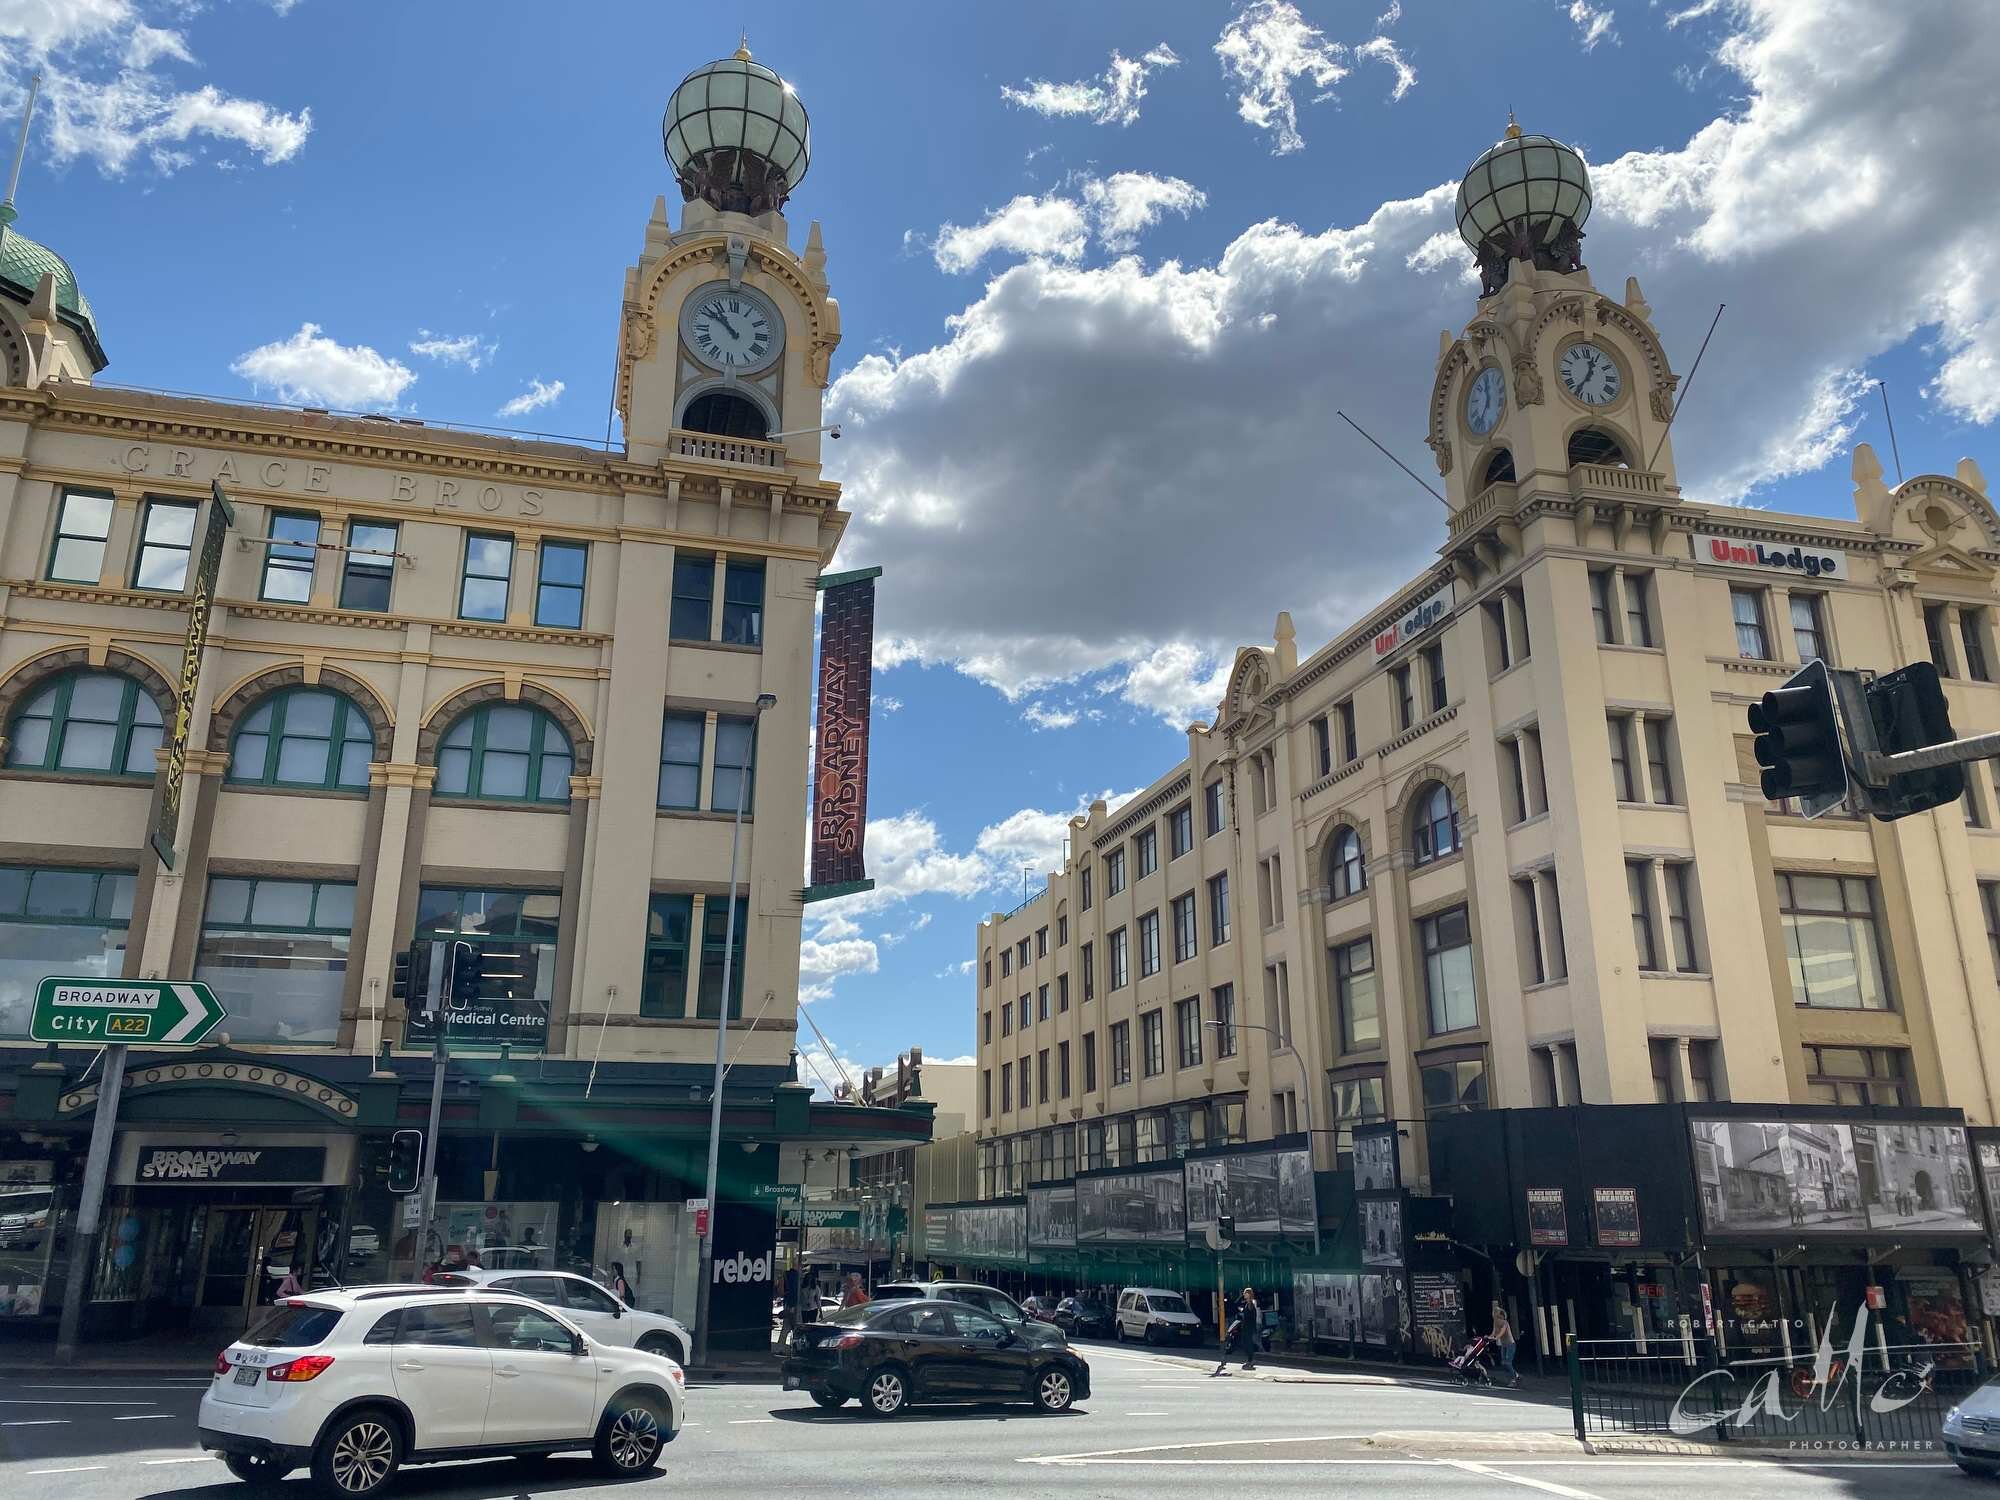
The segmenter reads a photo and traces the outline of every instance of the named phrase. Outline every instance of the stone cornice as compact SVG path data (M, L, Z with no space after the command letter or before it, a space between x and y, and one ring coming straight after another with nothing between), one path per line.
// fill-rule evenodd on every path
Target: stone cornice
M1389 603L1376 609L1287 678L1264 695L1263 702L1272 705L1295 697L1354 656L1379 633L1420 599L1451 581L1454 574L1448 561L1433 565L1394 595ZM1442 629L1446 621L1440 621L1429 634Z
M1192 770L1183 770L1165 787L1151 797L1120 813L1116 820L1107 825L1106 830L1092 838L1093 847L1101 849L1147 819L1175 797L1192 789Z
M377 762L369 765L370 786L400 787L416 790L429 790L434 784L437 772L435 766L393 762Z
M1383 760L1396 751L1420 738L1433 729L1451 721L1457 716L1459 704L1451 704L1377 747L1372 753L1379 760Z

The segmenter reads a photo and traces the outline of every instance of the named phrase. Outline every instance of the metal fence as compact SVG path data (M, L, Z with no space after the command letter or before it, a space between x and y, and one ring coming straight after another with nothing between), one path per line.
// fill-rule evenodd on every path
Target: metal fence
M1709 1339L1685 1333L1678 1340L1568 1340L1566 1348L1575 1435L1658 1434L1703 1441L1745 1441L1928 1449L1936 1446L1945 1413L1986 1377L1979 1345L1969 1344L1871 1344L1862 1351L1834 1347L1765 1356L1722 1357Z

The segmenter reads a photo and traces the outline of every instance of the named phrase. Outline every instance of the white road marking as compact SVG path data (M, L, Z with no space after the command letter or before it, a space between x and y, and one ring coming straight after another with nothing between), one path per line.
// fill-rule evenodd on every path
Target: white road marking
M99 1471L109 1466L103 1465L90 1465L64 1468L59 1468L27 1471L28 1476L51 1475L85 1472Z
M1324 1434L1309 1436L1278 1438L1258 1438L1172 1443L1070 1454L1019 1458L1020 1463L1050 1464L1106 1460L1122 1460L1134 1455L1206 1449L1349 1440L1356 1441L1366 1438L1370 1434ZM1286 1462L1313 1462L1312 1459ZM1388 1462L1392 1460L1369 1460L1377 1462Z
M0 1427L25 1427L45 1425L67 1425L70 1419L23 1419L0 1422Z
M1567 1500L1602 1500L1591 1492L1573 1488L1548 1480L1537 1479L1523 1474L1511 1474L1492 1466L1467 1460L1444 1459L1438 1462L1453 1468L1563 1497Z
M1122 1414L1127 1417L1164 1417L1170 1414L1163 1411L1132 1411Z
M751 1425L763 1423L775 1423L778 1419L772 1417L749 1419L729 1419L729 1425Z
M175 1414L169 1413L145 1413L115 1416L112 1420L121 1421L140 1420L173 1419Z
M144 1460L144 1464L151 1466L199 1462L217 1461L213 1455L205 1454Z
M155 1402L134 1400L94 1401L65 1399L40 1400L0 1397L0 1405L58 1406L121 1407L140 1407L153 1406Z

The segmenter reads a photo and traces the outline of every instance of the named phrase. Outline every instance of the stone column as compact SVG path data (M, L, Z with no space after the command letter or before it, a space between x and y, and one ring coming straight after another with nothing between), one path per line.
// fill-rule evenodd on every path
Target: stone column
M353 1051L358 1022L363 1018L361 1000L375 896L389 788L385 778L386 762L370 765L370 783L356 885L348 961L344 979L337 1045L342 1051ZM377 994L367 1019L379 1019L386 1006L386 985Z
M229 762L227 751L189 751L186 755L182 802L193 805L193 816L180 869L177 911L166 972L170 978L187 978L193 973L206 895L208 856L219 788Z
M593 776L572 776L568 834L559 908L555 992L551 998L546 1050L551 1056L564 1054L572 1000L572 985L576 966L574 960L585 868L585 854L591 811L601 796L602 778ZM638 998L635 994L632 1007L636 1010Z

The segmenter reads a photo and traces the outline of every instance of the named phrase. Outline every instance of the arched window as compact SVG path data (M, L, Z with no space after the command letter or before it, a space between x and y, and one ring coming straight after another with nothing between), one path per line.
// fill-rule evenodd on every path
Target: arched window
M321 789L366 790L369 780L368 767L375 749L372 726L359 707L340 693L314 688L291 688L272 693L243 718L235 732L227 779L233 783Z
M67 773L152 776L157 768L156 754L162 742L162 720L158 705L136 680L113 672L82 671L64 674L41 689L17 713L10 726L6 763L9 768Z
M703 393L690 402L683 413L681 426L685 430L726 437L761 441L767 438L769 425L763 411L754 401L734 392L717 390Z
M1412 842L1416 865L1423 865L1457 852L1460 846L1459 817L1451 791L1444 783L1434 783L1416 799Z
M1592 427L1582 427L1572 434L1568 440L1567 460L1570 467L1580 464L1591 464L1618 467L1630 467L1630 462L1619 440L1608 432Z
M1510 449L1501 447L1493 453L1485 469L1481 483L1482 488L1500 482L1512 483L1516 481L1516 473Z
M553 718L541 709L515 704L493 704L480 707L460 718L438 744L436 796L560 803L569 801L573 757L569 739Z
M1357 831L1351 827L1343 827L1336 832L1328 853L1328 883L1332 899L1338 901L1361 892L1366 886L1366 870L1361 844Z

